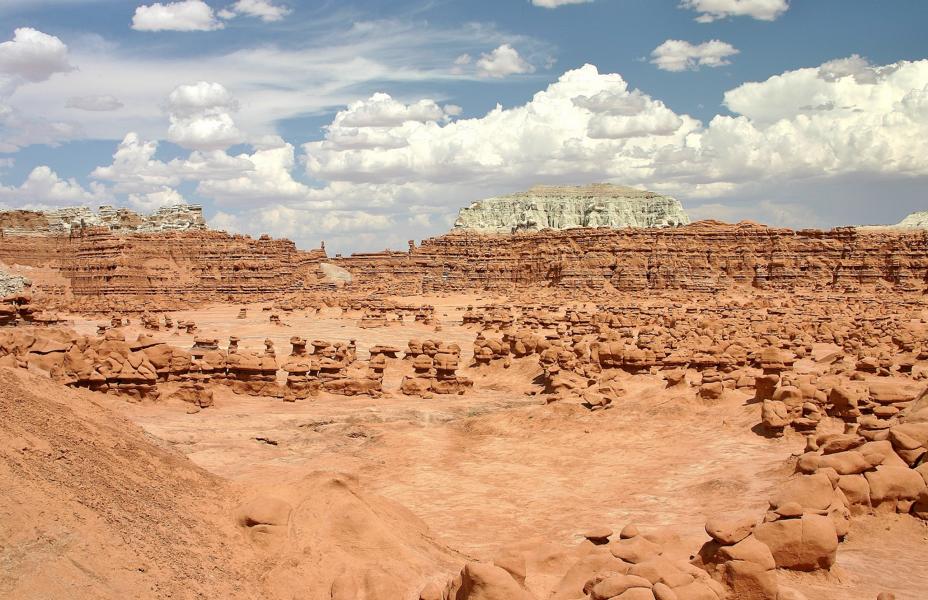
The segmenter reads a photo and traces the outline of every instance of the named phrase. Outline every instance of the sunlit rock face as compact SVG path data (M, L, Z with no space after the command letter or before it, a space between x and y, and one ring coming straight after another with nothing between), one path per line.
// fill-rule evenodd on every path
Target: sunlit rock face
M105 227L117 233L153 233L173 231L202 230L208 229L199 205L178 204L162 207L150 215L143 215L125 208L102 206L96 211L84 206L62 208L43 211L17 210L0 211L0 229L6 235L32 235L67 234L88 227Z
M481 200L461 210L454 225L455 229L491 233L510 233L518 231L558 230L576 228L642 228L671 227L688 224L690 220L679 201L673 198L642 190L609 184L596 184L584 186L536 186L524 192Z
M919 228L924 229L928 228L928 211L922 211L918 212L915 212L909 215L894 227L905 228Z
M4 298L21 292L31 284L27 278L8 273L1 269L0 270L0 298Z

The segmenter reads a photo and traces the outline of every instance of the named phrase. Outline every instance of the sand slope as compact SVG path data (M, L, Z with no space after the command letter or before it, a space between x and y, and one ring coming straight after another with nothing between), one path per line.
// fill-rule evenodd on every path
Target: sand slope
M365 492L354 478L336 473L314 472L295 482L258 488L231 484L197 467L126 420L98 404L91 393L68 389L22 371L0 370L0 598L322 598L406 597L415 593L425 579L453 567L452 553L433 541L425 525L404 508Z

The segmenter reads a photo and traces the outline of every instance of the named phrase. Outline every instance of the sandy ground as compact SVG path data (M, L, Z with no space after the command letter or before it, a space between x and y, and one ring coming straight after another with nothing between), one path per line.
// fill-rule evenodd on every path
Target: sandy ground
M223 477L249 483L296 481L313 470L328 469L357 474L369 488L401 504L423 519L441 541L473 558L488 558L507 545L533 538L574 543L580 530L597 524L619 529L631 520L646 528L664 528L679 536L681 549L693 554L707 538L702 528L707 516L720 512L763 512L770 492L790 474L789 457L802 449L802 438L768 439L750 431L759 420L759 409L738 392L727 392L723 399L709 404L696 398L694 391L665 391L661 379L631 375L623 382L628 392L611 410L590 413L579 406L559 403L546 405L530 382L536 370L527 358L508 369L460 370L477 381L474 391L462 396L420 399L395 392L406 366L395 360L387 367L384 398L348 398L323 394L319 398L291 403L217 392L215 406L191 415L181 403L130 404L116 398L107 402L156 437L169 442L200 466ZM894 590L899 600L919 600L927 589L928 529L909 518L861 519L839 551L838 569L828 576L781 573L781 582L808 593L810 599L874 598L879 591ZM241 337L244 349L262 350L265 337L274 340L278 356L289 354L289 336L336 341L357 340L361 358L373 343L404 347L410 338L456 341L463 349L462 364L468 364L475 332L454 323L470 298L432 298L442 321L442 330L410 322L370 330L357 327L359 316L341 317L331 308L318 315L301 311L280 314L286 326L275 328L259 305L248 306L249 319L237 320L239 306L218 306L196 311L171 313L175 320L195 320L202 336L219 338L222 347L230 335ZM193 336L154 331L154 337L189 349ZM93 333L99 321L76 320L75 327L82 333ZM129 327L132 338L142 329Z

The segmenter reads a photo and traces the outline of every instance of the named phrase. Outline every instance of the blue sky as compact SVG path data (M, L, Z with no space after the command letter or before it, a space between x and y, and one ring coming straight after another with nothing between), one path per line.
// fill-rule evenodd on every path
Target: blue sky
M31 207L108 203L148 210L177 201L202 203L213 225L235 231L290 237L306 248L323 239L336 251L380 249L447 231L458 208L480 198L543 183L579 184L603 180L645 187L677 196L695 218L751 219L775 225L809 227L898 221L910 211L928 208L923 188L928 174L928 44L923 33L928 4L919 0L597 0L569 3L541 0L373 2L262 0L3 0L0 4L0 207Z

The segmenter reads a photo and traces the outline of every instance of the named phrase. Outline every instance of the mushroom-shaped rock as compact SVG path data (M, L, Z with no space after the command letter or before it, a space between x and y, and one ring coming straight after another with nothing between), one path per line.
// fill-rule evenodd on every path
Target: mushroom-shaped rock
M425 354L421 354L414 359L413 364L413 368L418 371L426 371L431 369L433 365L433 361L431 357Z
M612 529L600 526L589 529L580 534L585 538L596 545L603 545L609 543L609 537L613 535Z
M638 536L640 533L637 527L634 523L629 523L621 530L620 535L620 539L630 539Z

